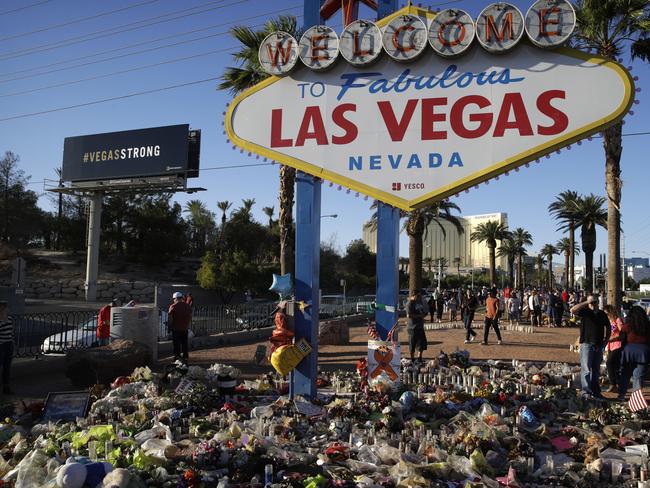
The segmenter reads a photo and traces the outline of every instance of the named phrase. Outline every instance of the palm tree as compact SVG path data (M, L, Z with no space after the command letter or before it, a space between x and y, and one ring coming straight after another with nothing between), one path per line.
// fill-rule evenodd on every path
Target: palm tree
M614 60L618 58L627 45L631 44L632 54L648 59L648 46L647 35L650 30L650 8L648 0L581 0L576 11L577 27L577 38L581 46L590 50L594 50L603 57ZM608 267L607 271L608 289L608 302L618 310L621 306L620 221L621 187L622 187L620 162L622 151L622 122L617 122L603 132L603 144L605 153L607 209L608 247Z
M463 233L464 229L459 218L450 212L455 211L460 212L460 208L455 204L446 200L442 200L426 207L408 212L401 211L401 217L406 218L401 230L406 230L409 240L408 272L409 276L409 293L411 294L417 289L422 289L422 273L423 259L422 255L423 239L429 225L435 221L446 238L446 230L442 223L444 221L451 223L459 235ZM377 230L377 202L374 202L370 207L373 212L367 225L372 229Z
M511 236L517 247L517 287L523 289L524 285L523 274L523 258L527 253L525 247L533 245L532 235L526 230L519 227L512 232Z
M428 278L430 282L429 286L433 286L433 280L431 275L432 271L432 267L434 262L434 259L430 256L425 257L427 258L423 258L423 266L427 268L428 272Z
M457 216L452 215L452 211L460 212L460 208L455 204L446 200L442 200L426 207L408 212L408 217L403 227L409 237L409 293L413 294L415 290L422 289L422 258L423 238L427 229L430 224L435 222L441 230L445 238L446 236L446 230L441 222L445 221L451 223L459 234L463 234L464 230L460 221Z
M581 234L582 248L585 255L585 290L590 294L593 290L593 254L596 248L596 225L607 229L607 213L603 208L606 198L591 194L580 198L575 202L575 211L578 218L575 225L581 229Z
M503 240L497 251L497 256L501 257L505 256L507 260L508 266L508 283L511 288L514 284L514 264L515 260L519 254L520 248L517 244L511 234L509 238Z
M547 244L540 250L541 254L545 256L548 266L548 270L547 285L549 289L553 289L555 284L554 280L552 267L553 263L553 255L558 254L557 248L552 244Z
M537 287L541 289L541 284L543 272L543 267L546 261L545 262L544 255L540 253L535 258L536 262L537 276Z
M243 220L248 221L252 220L252 208L256 202L254 198L252 199L242 199L242 205L235 213L242 217Z
M226 212L232 207L232 203L226 200L224 201L220 201L217 203L217 207L222 211L222 220L221 218L222 226L222 230L225 225L227 217L226 216Z
M273 222L274 209L275 211L274 206L269 206L271 207L263 207L262 210L267 216L269 220L268 227L269 225L269 229L271 229L273 225L274 221Z
M507 226L503 223L496 221L490 221L479 224L472 233L470 239L474 242L483 242L487 245L489 253L489 274L490 286L492 286L495 282L496 271L495 252L497 245L497 241L502 241L506 239L510 236Z
M574 249L574 252L568 251L567 255L569 258L569 267L567 276L569 280L567 285L569 289L574 289L574 281L575 251L576 247L575 240L575 233L577 216L574 214L575 204L579 197L577 192L570 190L566 190L558 195L555 200L549 205L548 209L555 219L560 222L559 230L566 230L569 234L570 249Z
M231 29L230 33L243 46L237 52L233 53L233 57L238 66L227 67L222 77L222 82L218 85L219 89L228 90L235 95L266 79L269 75L260 68L258 56L259 48L266 35L276 31L283 31L293 35L296 39L300 39L302 33L294 16L280 16L279 18L268 20L261 30L255 31L245 26L237 26ZM280 169L279 207L280 249L280 260L281 274L286 274L292 270L292 242L293 220L292 214L294 201L295 169L281 164Z
M456 256L458 257L454 257L454 264L456 265L457 269L457 274L459 278L460 276L460 268L461 260L460 256Z
M570 280L569 278L570 268L570 255L572 247L571 245L570 238L564 237L559 240L555 247L557 248L558 254L563 254L565 258L564 273L564 282L563 284L566 289L570 288L569 284ZM579 247L574 244L573 249L574 256L580 252Z
M215 228L214 213L210 212L204 202L197 200L191 200L185 203L184 212L189 213L189 221L191 233L191 238L193 242L195 250L198 254L202 254L204 250L209 236Z

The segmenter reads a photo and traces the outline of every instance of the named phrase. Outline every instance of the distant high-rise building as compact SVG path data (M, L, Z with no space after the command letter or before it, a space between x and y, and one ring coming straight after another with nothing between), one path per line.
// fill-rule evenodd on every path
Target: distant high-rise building
M489 268L489 250L485 242L471 242L471 235L478 225L490 221L496 221L507 225L507 213L493 213L488 214L459 217L464 232L460 235L451 223L445 221L433 222L426 229L423 241L423 259L444 257L448 267L452 269L458 266L465 268ZM363 239L372 251L376 252L377 245L376 230L367 224L363 227ZM496 256L496 267L507 271L507 258ZM497 241L497 249L501 242Z
M624 263L627 268L627 266L640 267L650 267L650 258L634 257L632 258L624 258Z

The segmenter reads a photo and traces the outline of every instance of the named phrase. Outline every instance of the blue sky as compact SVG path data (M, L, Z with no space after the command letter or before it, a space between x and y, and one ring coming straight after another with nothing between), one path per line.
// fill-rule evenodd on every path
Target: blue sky
M302 0L114 0L107 2L80 0L6 0L0 3L0 119L59 108L220 76L225 66L232 65L231 52L236 43L226 34L229 26L239 24L258 26L274 12L302 15ZM183 123L202 130L201 167L206 168L255 163L255 159L231 149L222 133L222 113L231 96L216 89L217 80L171 90L30 117L0 121L0 151L10 150L21 156L21 167L33 176L31 189L43 193L43 179L55 179L54 168L61 164L64 137ZM546 209L557 193L566 189L604 194L604 159L601 139L595 139L542 162L453 199L465 214L508 212L510 227L526 227L534 237L533 252L561 237ZM624 137L622 213L626 256L650 254L650 215L647 210L648 174L645 155L650 136ZM199 195L215 212L218 200L241 202L241 198L256 198L256 217L265 220L260 208L277 204L278 166L203 171L191 184L209 190ZM369 217L369 202L324 185L322 199L323 214L338 214L338 219L322 219L321 240L335 242L342 250L353 239L361 237L361 225ZM650 66L635 59L632 74L639 77L640 105L634 107L635 115L627 117L623 133L650 132L650 117L644 103ZM442 3L467 10L474 18L488 1L423 2L434 7ZM606 232L599 229L597 253L606 252ZM524 12L533 1L514 1ZM374 18L374 14L362 6L361 17ZM340 32L340 15L329 24ZM406 239L402 238L401 255L407 255ZM84 42L75 42L90 35L100 37ZM624 54L624 65L631 65L628 53ZM123 11L106 15L97 14L119 9ZM182 202L190 197L181 194L176 197ZM48 207L48 197L42 197L41 204ZM8 11L30 5L34 6L13 12ZM74 22L92 15L96 18ZM171 62L189 56L194 58Z

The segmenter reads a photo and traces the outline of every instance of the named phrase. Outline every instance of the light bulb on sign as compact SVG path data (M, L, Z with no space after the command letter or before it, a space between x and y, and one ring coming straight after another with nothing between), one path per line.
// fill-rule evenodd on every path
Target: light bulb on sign
M523 14L514 5L499 2L488 6L480 13L476 22L476 35L481 46L488 51L494 53L501 53L511 49L519 43L525 31ZM502 26L502 30L499 30L497 26Z
M427 28L423 21L417 16L407 14L396 17L386 26L382 38L382 43L385 51L391 58L397 61L412 61L418 58L427 46Z
M334 65L339 53L339 39L335 31L329 27L323 25L319 25L310 28L302 36L299 43L299 57L305 66L316 71L323 71Z
M378 58L381 53L382 47L382 35L380 29L372 22L365 20L357 20L346 26L341 35L339 43L339 50L343 58L351 64L355 66L366 66L372 63Z
M288 33L281 31L276 31L265 38L260 45L258 52L258 57L260 66L266 73L277 76L283 76L288 74L295 66L299 57L298 41Z
M468 13L462 10L454 9L447 9L437 14L430 27L428 38L430 46L440 55L446 57L452 57L457 56L465 52L471 45L476 35L476 31L474 21Z

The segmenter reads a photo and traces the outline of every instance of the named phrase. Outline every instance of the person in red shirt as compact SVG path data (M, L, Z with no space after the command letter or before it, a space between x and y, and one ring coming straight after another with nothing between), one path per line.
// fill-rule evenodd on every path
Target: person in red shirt
M98 340L99 346L105 346L109 344L110 340L110 328L111 308L114 306L119 306L117 300L112 300L111 303L104 306L99 310L98 315L98 319L96 332L96 336Z
M188 293L185 298L185 302L190 306L191 309L193 306L193 298L191 294L192 293Z
M643 308L637 306L633 306L630 311L621 330L621 334L624 343L620 378L618 400L624 401L628 387L630 376L632 379L633 389L637 390L643 387L643 383L650 361L650 322Z
M488 340L490 327L493 328L497 336L497 344L501 344L502 342L500 331L498 323L499 318L500 304L499 300L496 296L496 289L490 290L488 298L486 300L486 308L484 326L484 337L482 345L488 345Z
M172 340L175 360L182 360L186 365L189 359L188 348L188 333L191 322L191 310L190 305L185 302L183 294L176 291L173 295L173 302L170 306L168 312L168 327L172 333Z

